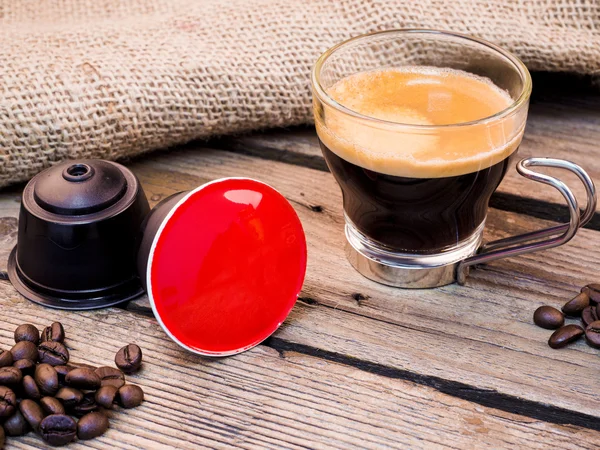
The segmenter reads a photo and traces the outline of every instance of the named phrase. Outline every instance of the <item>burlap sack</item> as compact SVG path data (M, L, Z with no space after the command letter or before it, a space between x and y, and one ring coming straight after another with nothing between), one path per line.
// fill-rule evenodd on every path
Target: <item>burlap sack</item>
M407 27L423 27L449 29L483 37L517 53L532 70L571 71L600 74L600 0L378 0L225 0L221 1L161 0L0 0L0 186L26 179L47 166L67 158L86 157L113 159L220 134L312 122L309 70L320 53L333 44L354 35L374 30Z

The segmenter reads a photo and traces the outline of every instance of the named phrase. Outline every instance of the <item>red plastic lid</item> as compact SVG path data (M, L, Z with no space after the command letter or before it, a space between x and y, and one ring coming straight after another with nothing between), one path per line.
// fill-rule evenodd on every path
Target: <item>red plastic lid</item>
M299 218L287 200L273 188L256 180L241 178L228 178L210 182L188 193L167 215L155 236L150 253L147 274L148 295L156 317L165 331L181 346L198 354L210 356L225 356L239 353L257 345L272 334L283 322L295 303L304 281L307 257L305 236Z

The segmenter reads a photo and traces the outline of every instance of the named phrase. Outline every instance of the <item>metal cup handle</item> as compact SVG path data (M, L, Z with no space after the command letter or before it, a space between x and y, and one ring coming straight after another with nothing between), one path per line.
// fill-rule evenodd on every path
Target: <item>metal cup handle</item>
M566 243L573 238L579 228L585 225L594 215L597 201L594 183L587 173L579 166L569 161L550 158L528 158L520 161L517 165L517 170L519 174L529 179L549 185L557 189L566 200L570 214L570 222L544 229L494 241L481 247L476 255L463 260L458 264L456 278L459 284L464 284L470 267L477 264L485 263L499 259L556 247ZM585 210L580 214L577 200L566 184L554 177L533 171L528 167L545 167L565 169L570 171L577 175L585 187L587 196L587 204Z

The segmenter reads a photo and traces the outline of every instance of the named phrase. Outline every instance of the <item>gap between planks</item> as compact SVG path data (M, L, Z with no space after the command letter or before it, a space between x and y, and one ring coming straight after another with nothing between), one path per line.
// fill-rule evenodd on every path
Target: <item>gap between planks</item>
M183 351L165 335L154 320L114 308L93 312L66 312L46 309L23 300L8 283L0 285L0 305L7 318L0 323L0 346L7 349L12 345L13 329L24 321L41 327L57 319L65 325L66 341L74 361L97 365L110 364L116 350L125 342L135 342L144 349L143 371L127 379L145 388L146 400L141 407L132 410L112 412L109 431L98 439L72 444L70 448L186 448L374 448L406 447L415 448L549 448L596 448L600 441L599 433L577 427L555 425L473 404L406 381L382 377L336 363L286 350L275 351L263 346L231 358L207 360ZM7 439L14 448L39 448L41 440L30 436Z
M594 254L597 244L591 250L578 238L565 247L493 264L492 268L507 268L506 273L490 270L475 270L466 287L450 286L434 290L414 291L389 288L363 279L347 263L343 255L343 237L339 190L329 174L226 152L205 149L201 152L184 151L169 155L158 155L132 166L149 194L157 199L179 190L189 189L209 179L232 175L257 177L279 189L295 206L305 227L309 244L309 268L302 296L328 307L326 312L317 307L309 313L301 310L277 336L293 342L316 347L326 345L323 349L394 367L409 368L413 372L427 376L439 375L441 367L446 367L445 378L470 385L477 389L488 390L595 416L599 406L597 373L600 367L596 351L581 343L562 351L550 350L545 343L548 333L531 325L531 315L536 306L546 303L557 305L573 292L577 284L591 276L585 260L577 267L572 254ZM532 220L518 216L494 213L490 218L490 232L500 237ZM579 278L573 280L564 273L564 264L569 262L580 270ZM358 305L356 293L364 297ZM531 373L532 366L538 368L539 373ZM321 213L311 206L321 205ZM531 272L531 280L522 277ZM583 229L582 234L596 233Z
M340 213L334 214L335 205L340 203L339 193L329 175L293 167L233 154L206 150L202 153L179 152L167 158L163 155L134 165L133 169L140 176L149 196L155 201L177 190L188 189L202 183L205 177L216 178L221 176L259 174L262 179L278 187L296 206L309 235L309 245L315 241L329 247L324 249L311 247L312 259L303 295L334 309L321 314L323 321L348 322L349 327L320 331L320 323L300 320L280 332L288 341L310 346L322 339L321 335L325 331L329 334L327 350L392 367L411 367L413 372L425 376L436 376L440 366L448 365L447 379L471 385L483 392L487 390L542 403L550 403L553 407L593 414L598 398L594 395L596 355L582 344L561 352L548 351L538 330L531 326L531 299L539 303L548 301L547 296L553 294L556 302L569 291L563 286L547 289L543 296L538 292L520 292L523 286L514 285L510 277L496 275L488 270L474 272L475 289L451 287L419 292L395 290L363 280L347 264L340 251L343 245ZM358 346L348 345L356 336L356 329L372 332L379 327L384 340L370 338ZM532 362L539 366L542 378L530 373L520 381L511 374L527 371ZM298 188L307 187L301 181L318 175L321 179L312 190L298 193ZM345 270L332 276L319 272L345 264ZM573 350L581 355L583 367L571 363ZM485 355L482 368L471 362L469 357ZM311 207L318 196L323 206L319 214ZM558 248L545 254L557 254L559 265L565 259ZM561 382L575 381L566 389L560 387ZM358 306L355 298L357 293L365 298ZM474 314L470 319L462 315L464 309ZM540 267L539 260L534 260L530 267ZM364 322L363 318L376 319L377 323ZM348 278L336 285L340 275ZM443 347L448 355L439 355ZM525 283L525 288L531 290L530 283ZM190 175L202 171L202 176Z

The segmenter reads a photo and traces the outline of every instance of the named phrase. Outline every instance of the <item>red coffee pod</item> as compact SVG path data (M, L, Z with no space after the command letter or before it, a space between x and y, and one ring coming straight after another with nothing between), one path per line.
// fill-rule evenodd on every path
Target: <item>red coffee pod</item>
M289 202L273 188L259 181L243 178L228 178L210 182L191 191L178 194L165 200L155 207L147 221L138 258L140 276L143 280L155 315L161 326L173 340L186 349L205 356L224 356L236 354L252 348L268 337L283 323L296 301L304 280L307 256L305 236L299 219Z

